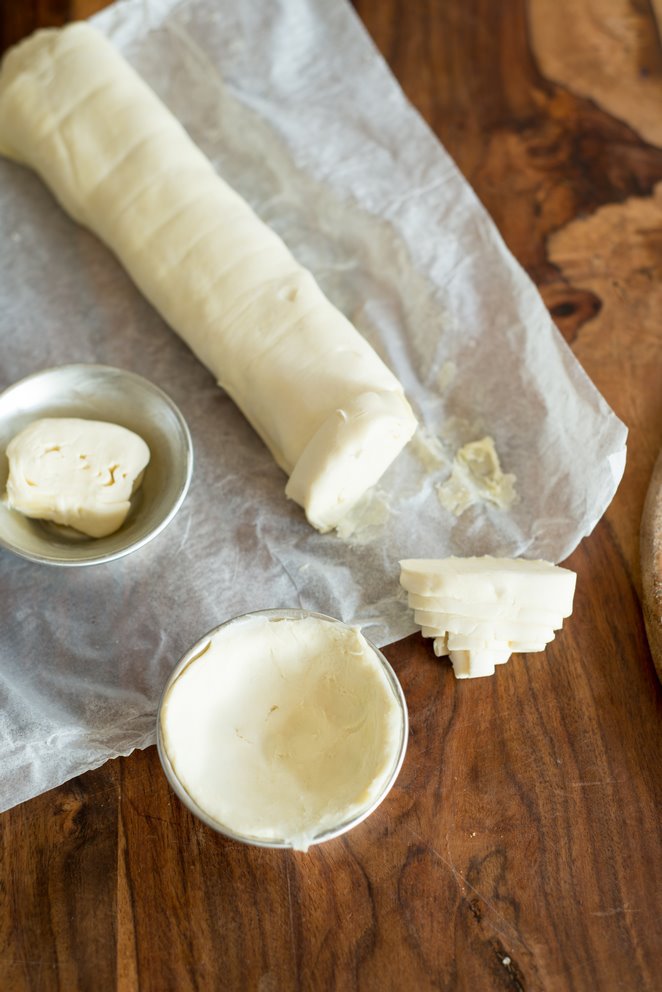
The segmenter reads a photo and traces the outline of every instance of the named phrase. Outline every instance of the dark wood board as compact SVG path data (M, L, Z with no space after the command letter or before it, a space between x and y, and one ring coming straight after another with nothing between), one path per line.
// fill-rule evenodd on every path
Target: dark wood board
M642 606L649 644L658 676L662 681L662 451L655 464L648 490L643 512L640 536L642 583Z
M408 95L449 150L490 211L513 253L533 276L573 351L630 430L628 467L620 490L602 521L566 563L579 574L575 613L545 654L515 658L489 679L459 683L417 635L386 649L407 695L411 721L410 747L399 781L384 805L356 830L305 855L248 848L219 837L198 823L169 791L153 748L109 763L0 816L0 985L5 992L112 989L363 990L655 990L662 970L662 905L660 689L648 649L641 607L638 535L645 493L662 437L661 218L662 143L652 110L662 85L662 59L655 3L608 0L604 23L591 16L591 0L444 0L357 0L358 12ZM4 48L37 26L88 14L102 5L98 0L10 3L0 4L0 41Z

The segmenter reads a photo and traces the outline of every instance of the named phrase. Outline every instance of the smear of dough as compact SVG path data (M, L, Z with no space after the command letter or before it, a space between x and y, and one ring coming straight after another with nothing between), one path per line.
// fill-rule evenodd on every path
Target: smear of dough
M480 417L469 418L458 416L449 416L440 426L439 433L441 440L446 444L452 446L454 450L476 439L486 433L486 426Z
M448 467L451 462L442 442L439 438L419 427L410 441L409 447L425 469L431 473L443 467Z
M440 391L444 391L453 381L457 372L457 367L455 363L451 361L445 362L440 371L437 378L437 384Z
M459 516L472 505L479 502L488 502L502 509L508 509L517 499L515 474L503 474L493 440L489 435L481 439L464 445L456 454L450 477L443 483L436 486L437 494L441 505L455 515Z
M389 520L392 510L385 493L380 490L369 490L354 507L345 514L337 526L336 530L339 537L350 544L361 545L369 543L376 534L376 529L381 527Z

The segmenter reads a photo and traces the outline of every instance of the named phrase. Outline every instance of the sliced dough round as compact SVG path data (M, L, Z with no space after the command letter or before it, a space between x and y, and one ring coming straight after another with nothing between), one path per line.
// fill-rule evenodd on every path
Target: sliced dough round
M6 499L10 507L32 518L48 520L68 526L95 538L107 536L119 528L129 512L131 496L140 483L150 457L149 447L137 434L117 424L76 418L42 418L31 423L12 439L7 448L9 466Z

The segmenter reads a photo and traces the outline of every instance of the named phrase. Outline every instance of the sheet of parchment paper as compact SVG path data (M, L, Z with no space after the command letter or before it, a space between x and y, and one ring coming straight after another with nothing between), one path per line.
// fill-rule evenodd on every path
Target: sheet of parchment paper
M116 563L81 569L45 568L0 551L0 808L6 808L116 756L153 743L156 705L166 677L183 652L208 629L237 613L268 607L301 605L359 624L379 646L412 632L414 625L398 589L398 558L493 553L562 560L593 527L614 495L624 464L625 430L596 391L553 326L536 290L510 254L467 183L405 97L345 0L214 0L124 0L94 19L178 117L223 175L280 235L398 375L428 433L442 437L450 461L461 443L491 434L505 472L514 473L519 501L508 510L479 503L457 517L440 506L434 486L449 475L449 462L427 471L414 451L407 449L379 484L391 508L381 525L361 529L350 541L314 532L284 493L285 478L241 415L179 339L152 310L105 247L65 215L35 174L0 160L0 388L46 366L93 361L134 370L154 381L174 398L189 423L195 446L194 482L183 508L165 532L142 550Z

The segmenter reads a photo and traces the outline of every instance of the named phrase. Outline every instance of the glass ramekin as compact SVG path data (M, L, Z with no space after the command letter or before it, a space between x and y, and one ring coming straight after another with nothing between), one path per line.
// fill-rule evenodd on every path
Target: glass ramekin
M168 782L178 797L197 818L213 830L231 839L257 847L295 849L288 839L265 839L239 833L215 819L195 801L180 781L167 753L162 733L162 713L165 702L171 689L184 669L198 656L209 641L220 631L233 625L259 618L274 620L314 618L339 625L348 630L352 628L335 618L313 611L286 608L255 611L237 616L215 627L198 640L186 653L175 667L164 688L158 708L156 737L159 757ZM400 717L400 739L391 768L378 794L364 807L350 817L312 836L309 842L311 846L336 838L357 826L379 806L394 785L403 763L408 741L408 713L404 693L395 673L382 652L363 635L384 673Z

